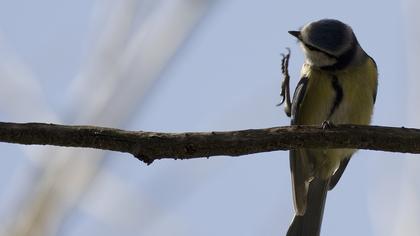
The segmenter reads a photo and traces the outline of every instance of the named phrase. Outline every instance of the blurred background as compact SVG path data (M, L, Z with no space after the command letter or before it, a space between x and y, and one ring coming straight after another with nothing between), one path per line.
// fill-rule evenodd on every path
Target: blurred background
M326 1L176 0L132 0L14 1L0 0L0 117L2 121L25 122L33 121L66 124L96 125L135 130L174 132L246 129L289 125L289 120L278 106L281 78L280 68L281 54L290 46L292 53L290 68L293 88L297 82L303 56L296 42L286 31L298 28L311 21L323 18L336 18L352 26L362 46L378 63L380 74L379 88L373 123L377 125L420 127L418 112L420 106L419 81L414 69L418 68L420 51L419 2L414 0L388 1ZM184 161L162 160L147 166L128 155L95 150L15 145L0 143L0 235L14 236L131 235L157 236L170 235L190 236L239 235L284 235L293 214L288 157L288 153L283 151L238 157L217 157ZM352 160L338 186L329 194L325 211L322 235L420 235L420 158L413 155L368 151L359 151Z

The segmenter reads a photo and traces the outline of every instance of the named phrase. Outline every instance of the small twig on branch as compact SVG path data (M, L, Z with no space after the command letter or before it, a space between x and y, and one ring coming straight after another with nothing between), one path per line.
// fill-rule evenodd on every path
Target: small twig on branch
M340 125L326 130L319 127L309 126L298 126L278 127L263 129L253 129L237 131L217 132L164 133L136 131L127 131L109 128L89 126L72 126L37 123L12 123L0 122L0 142L24 144L52 145L70 147L83 147L131 153L138 159L149 164L155 160L167 158L180 159L186 159L224 155L229 156L236 156L262 152L300 148L352 148L413 153L420 153L420 129L415 129L369 126Z

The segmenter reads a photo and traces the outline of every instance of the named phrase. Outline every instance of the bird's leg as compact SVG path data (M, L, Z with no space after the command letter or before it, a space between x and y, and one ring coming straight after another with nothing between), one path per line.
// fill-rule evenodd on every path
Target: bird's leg
M284 102L284 110L287 116L290 117L291 115L291 108L290 89L290 77L288 71L288 65L290 57L290 50L291 49L287 48L287 54L281 54L282 56L281 70L282 70L283 79L281 87L281 91L280 96L282 97L282 101L276 106L281 106Z

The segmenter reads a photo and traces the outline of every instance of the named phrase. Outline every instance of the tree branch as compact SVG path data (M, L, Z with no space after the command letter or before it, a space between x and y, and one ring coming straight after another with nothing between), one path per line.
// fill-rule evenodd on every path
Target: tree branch
M0 142L24 144L52 145L70 147L84 147L130 153L140 160L149 164L155 160L167 158L180 159L186 159L224 155L231 156L237 156L255 153L298 148L351 148L377 150L397 152L420 153L420 130L416 129L370 126L341 125L327 129L311 126L294 126L222 132L159 133L155 132L132 131L92 126L73 126L38 123L12 123L0 122Z

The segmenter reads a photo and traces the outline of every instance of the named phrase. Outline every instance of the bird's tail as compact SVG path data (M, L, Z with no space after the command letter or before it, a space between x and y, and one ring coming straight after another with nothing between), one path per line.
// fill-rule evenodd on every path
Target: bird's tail
M323 180L316 178L311 181L309 185L307 197L308 197L307 202L306 210L304 215L295 215L291 224L289 228L286 236L319 236L322 222L324 208L328 190L329 184L329 180Z

